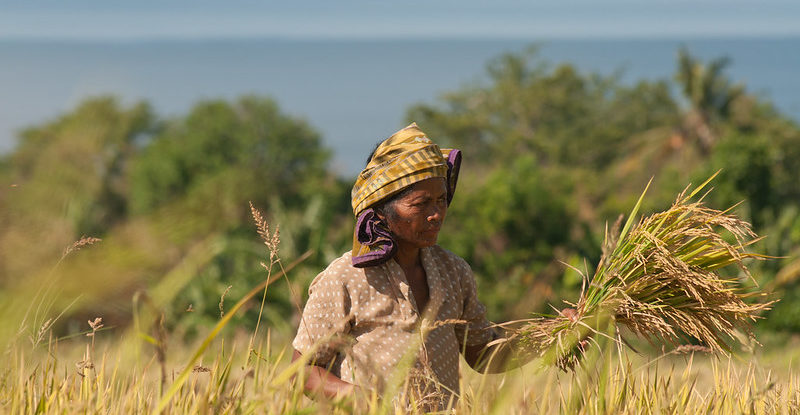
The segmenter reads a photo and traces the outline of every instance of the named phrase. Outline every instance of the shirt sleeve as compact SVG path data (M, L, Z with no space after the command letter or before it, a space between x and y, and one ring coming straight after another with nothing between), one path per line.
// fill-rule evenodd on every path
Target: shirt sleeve
M465 261L461 260L457 266L460 277L461 286L463 297L463 308L461 320L467 321L465 325L455 325L455 333L460 345L473 346L482 345L487 343L494 339L494 331L486 317L486 308L478 299L476 281L471 269Z
M309 297L303 311L297 333L292 343L293 347L303 355L310 355L315 365L328 366L334 361L351 327L351 304L349 292L342 276L335 273L329 268L317 276L309 287Z

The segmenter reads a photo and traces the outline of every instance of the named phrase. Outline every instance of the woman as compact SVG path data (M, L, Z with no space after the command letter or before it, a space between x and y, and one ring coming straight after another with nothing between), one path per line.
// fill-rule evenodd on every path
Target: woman
M489 346L497 337L486 318L484 306L478 301L474 276L464 260L435 244L454 193L460 164L460 152L456 150L440 150L415 124L411 124L377 146L352 189L352 206L357 219L353 249L331 263L312 283L297 335L293 343L295 360L306 354L312 364L305 385L307 391L321 393L329 397L349 393L359 387L381 391L390 384L394 370L410 352L418 378L414 387L423 395L436 396L433 406L446 406L451 396L457 396L459 389L459 352L471 367L482 372L504 370L509 362L509 346L501 341Z

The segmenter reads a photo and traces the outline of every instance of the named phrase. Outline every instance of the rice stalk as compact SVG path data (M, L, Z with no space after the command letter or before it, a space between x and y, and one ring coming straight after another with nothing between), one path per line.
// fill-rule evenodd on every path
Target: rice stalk
M264 288L298 265L310 256L312 252L308 251L302 255L278 274L267 279L252 289L233 306L226 316L222 317L196 350L183 370L164 394L159 401L153 413L158 414L162 413L169 403L171 399L181 388L186 381L193 369L195 364L219 333L228 323L240 308L244 305Z
M705 196L694 199L713 177L689 193L688 186L677 198L669 209L643 218L633 225L646 188L617 237L614 229L607 234L602 258L593 277L587 282L575 307L575 315L542 316L529 320L513 333L525 348L545 357L545 363L553 363L563 368L572 368L582 356L587 338L604 332L607 326L624 327L634 334L655 343L665 343L676 346L693 340L717 353L730 353L737 331L742 331L754 342L751 326L761 312L769 309L773 301L761 301L764 294L748 291L743 283L748 279L754 281L745 263L749 259L764 259L763 255L748 252L746 248L760 239L751 229L751 225L730 213L732 208L722 211L708 207L702 201ZM720 270L738 266L740 276L735 278L722 276ZM617 332L616 341L628 344Z

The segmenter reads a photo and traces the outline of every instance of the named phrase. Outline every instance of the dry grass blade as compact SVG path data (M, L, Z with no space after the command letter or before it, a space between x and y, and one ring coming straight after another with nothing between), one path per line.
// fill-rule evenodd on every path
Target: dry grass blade
M752 277L745 263L748 258L763 259L763 256L747 252L745 248L758 239L748 223L725 211L709 208L700 201L690 201L709 181L688 194L688 187L667 210L648 216L629 229L639 205L634 210L619 238L615 240L616 231L607 236L607 245L597 270L577 304L577 320L563 317L534 319L517 332L528 348L542 355L553 355L549 362L558 364L579 357L581 340L603 331L605 324L623 325L636 334L653 342L664 342L676 345L692 340L715 352L730 352L737 330L752 336L751 323L773 303L744 301L759 294L748 291L742 283ZM723 277L719 271L727 267L738 267L741 277Z

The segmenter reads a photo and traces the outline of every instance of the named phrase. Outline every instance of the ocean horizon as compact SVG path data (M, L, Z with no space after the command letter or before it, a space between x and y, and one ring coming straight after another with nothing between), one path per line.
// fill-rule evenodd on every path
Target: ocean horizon
M491 59L506 53L518 53L536 44L539 59L550 64L570 63L581 71L608 75L617 74L626 85L641 80L673 79L678 49L683 46L704 61L725 55L732 60L725 74L735 83L745 84L747 91L771 101L780 112L800 122L800 37L754 37L750 38L598 39L301 39L275 38L166 40L162 39L112 41L0 40L0 138L0 152L8 153L15 147L17 133L28 126L43 124L70 110L87 97L113 94L126 104L146 99L160 116L184 115L199 99L231 99L248 94L271 96L285 113L308 121L321 135L325 144L334 151L333 168L344 177L358 173L368 152L374 144L404 125L406 108L417 103L435 103L440 94L487 81L486 66Z

